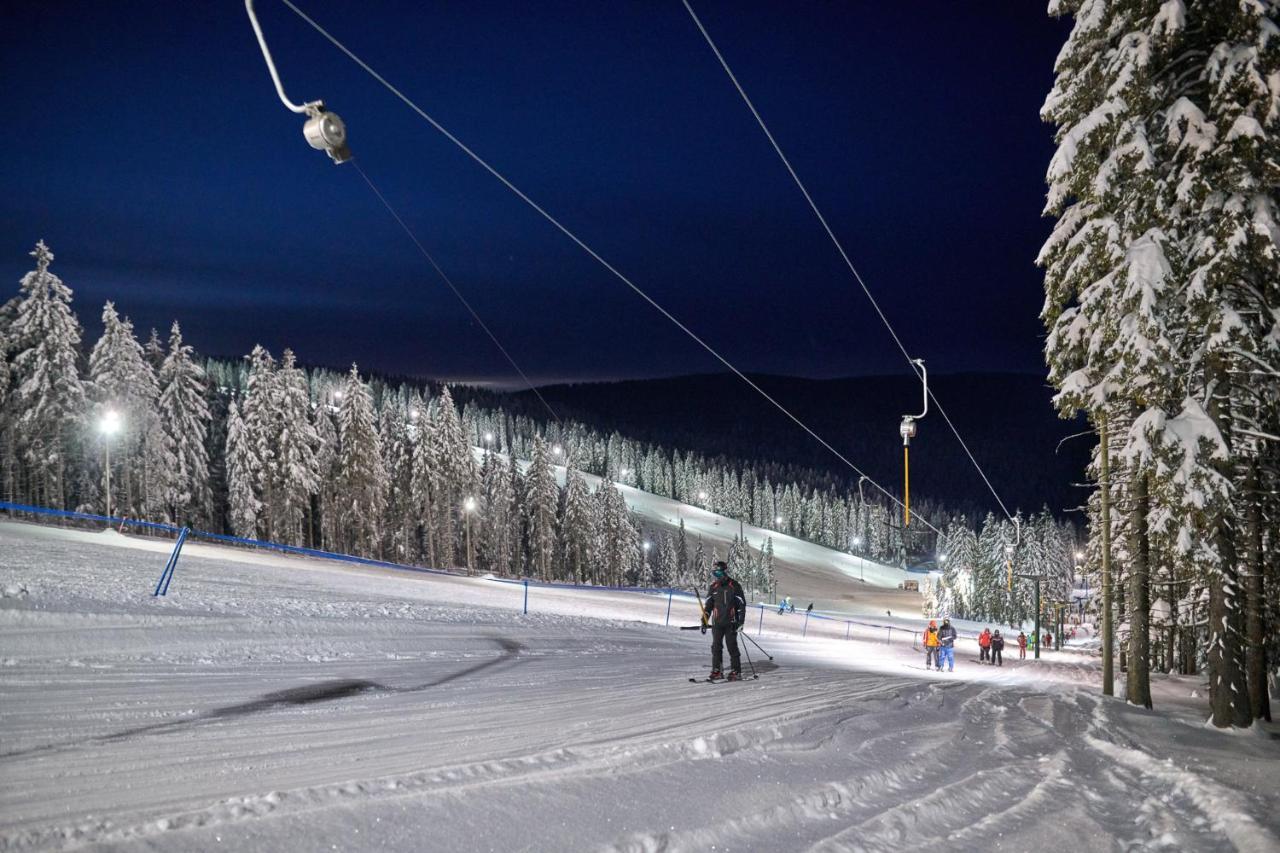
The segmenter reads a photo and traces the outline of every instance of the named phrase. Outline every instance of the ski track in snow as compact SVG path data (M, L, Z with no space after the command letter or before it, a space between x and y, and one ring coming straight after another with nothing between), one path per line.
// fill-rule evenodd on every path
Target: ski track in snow
M762 678L733 685L688 684L707 664L705 637L664 627L665 598L558 591L539 603L543 612L521 616L510 589L477 579L412 576L200 546L183 557L168 599L150 598L167 547L161 542L0 522L0 589L22 591L0 599L0 850L63 849L135 850L284 849L699 851L890 851L944 844L947 850L1277 850L1275 782L1280 750L1271 737L1221 734L1095 696L1090 663L1065 654L1052 665L981 667L963 662L955 674L923 673L911 647L867 640L798 639L799 620L778 621L760 637L777 659L771 664L745 641Z

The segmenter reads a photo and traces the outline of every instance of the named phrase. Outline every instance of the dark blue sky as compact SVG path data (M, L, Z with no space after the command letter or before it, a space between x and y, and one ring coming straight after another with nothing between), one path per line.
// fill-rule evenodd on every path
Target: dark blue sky
M350 167L335 166L301 139L301 121L279 104L240 2L49 2L6 5L0 35L0 75L8 134L0 161L0 277L6 298L31 263L26 254L37 239L48 240L93 339L102 302L112 298L141 331L178 319L201 352L237 356L260 341L275 351L291 345L304 361L451 378L510 378L509 369ZM906 370L898 353L679 2L430 3L300 0L299 5L689 325L745 369L822 377ZM1052 132L1037 117L1067 25L1046 18L1040 3L703 3L694 5L912 352L936 370L1040 370L1041 277L1032 260L1050 225L1039 217ZM586 379L702 372L719 368L713 360L275 0L258 0L259 14L291 98L323 99L347 121L354 154L527 371L537 379Z

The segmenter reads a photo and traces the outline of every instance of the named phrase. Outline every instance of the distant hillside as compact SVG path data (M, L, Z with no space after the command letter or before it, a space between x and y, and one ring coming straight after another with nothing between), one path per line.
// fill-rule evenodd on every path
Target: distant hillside
M672 447L751 460L771 460L827 470L856 482L857 477L793 423L730 373L658 379L548 386L539 390L561 415L606 430ZM1085 428L1084 423L1059 420L1050 403L1051 391L1042 378L1020 374L957 374L930 376L931 387L1010 509L1037 510L1046 504L1056 515L1082 503L1083 491L1070 485L1082 481L1091 443L1087 438L1058 443ZM898 426L902 414L920 412L920 384L907 374L823 380L753 374L751 378L870 475L888 487L901 488L902 454ZM995 502L936 408L921 423L911 450L912 494L978 510L996 509ZM534 418L543 413L530 391L510 394Z

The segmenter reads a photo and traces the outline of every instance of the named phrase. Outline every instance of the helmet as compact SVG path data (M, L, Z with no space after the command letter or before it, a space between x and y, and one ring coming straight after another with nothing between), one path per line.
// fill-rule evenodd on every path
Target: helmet
M937 624L936 620L930 620L929 625L930 628L936 628Z
M727 574L727 562L722 561L715 562L712 574L718 578L724 578Z

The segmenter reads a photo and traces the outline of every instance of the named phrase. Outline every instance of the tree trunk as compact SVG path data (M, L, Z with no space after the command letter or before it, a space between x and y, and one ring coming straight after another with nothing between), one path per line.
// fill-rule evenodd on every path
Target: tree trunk
M1114 695L1113 641L1114 637L1110 558L1111 544L1110 515L1109 442L1107 428L1107 417L1104 411L1099 418L1100 453L1101 523L1101 574L1103 611L1102 616L1102 663L1103 695L1110 696Z
M1262 522L1256 461L1249 461L1244 485L1245 516L1243 532L1245 551L1243 566L1243 578L1246 596L1245 626L1246 638L1246 667L1251 717L1271 721L1267 677L1266 632L1265 628L1262 541Z
M1215 497L1208 508L1209 535L1217 563L1210 568L1208 577L1209 611L1207 662L1212 720L1216 727L1249 727L1253 720L1249 704L1242 641L1242 590L1240 585L1236 532L1233 528L1229 504ZM1205 384L1209 391L1206 412L1218 429L1228 446L1225 458L1211 461L1216 471L1227 480L1232 479L1230 411L1226 403L1230 398L1230 378L1221 354L1210 354L1205 369Z
M1146 473L1134 472L1131 482L1131 522L1129 539L1130 563L1128 598L1129 602L1128 613L1130 628L1128 643L1127 702L1152 708L1149 673L1150 659L1150 595L1149 574L1150 546L1148 526L1148 483Z

